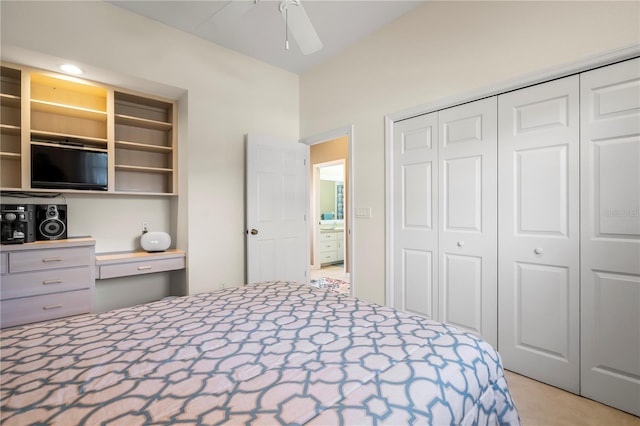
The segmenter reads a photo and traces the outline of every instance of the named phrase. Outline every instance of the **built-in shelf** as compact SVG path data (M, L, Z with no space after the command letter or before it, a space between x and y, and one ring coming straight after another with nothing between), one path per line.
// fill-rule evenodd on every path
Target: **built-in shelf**
M173 127L172 123L165 122L153 120L142 118L119 114L115 114L115 118L116 124L128 125L154 130L169 130Z
M142 166L120 165L116 164L115 166L116 170L127 171L139 172L148 173L172 173L173 171L172 169L166 168L150 167Z
M0 152L0 159L7 160L19 160L21 159L21 155L20 153L4 152Z
M19 96L4 93L0 93L0 104L3 106L13 107L16 108L20 108L21 104L21 97Z
M21 129L21 127L13 125L5 124L0 124L0 131L2 134L15 135L20 135Z
M174 103L158 99L117 91L114 94L115 148L115 185L117 191L130 192L146 192L170 194L176 190L176 180L175 169L177 165L175 153L175 132L174 123L176 119Z
M22 70L2 65L0 70L0 180L3 190L19 190L22 185L22 130L21 126L22 122Z
M68 116L93 120L106 121L107 117L107 113L104 111L95 110L76 106L34 99L31 99L32 111L35 111Z
M107 145L107 138L99 138L83 136L74 135L70 134L53 132L47 131L37 130L31 129L31 135L32 139L43 138L41 139L56 141L64 141L68 140L81 142L87 144L106 149Z
M123 141L115 141L116 148L120 148L124 149L144 151L150 152L167 153L171 153L173 148L166 146L162 146L146 144L133 142Z

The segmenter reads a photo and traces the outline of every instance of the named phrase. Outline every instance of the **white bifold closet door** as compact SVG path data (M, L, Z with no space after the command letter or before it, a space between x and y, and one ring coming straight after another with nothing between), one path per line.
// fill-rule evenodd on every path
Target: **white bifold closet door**
M392 190L393 216L393 304L396 309L437 319L438 315L437 309L438 251L438 210L437 206L438 192L438 159L437 112L394 123L393 156L393 186Z
M497 118L497 97L492 97L439 111L439 206L440 210L439 241L439 320L479 335L497 348Z
M498 152L499 198L498 217L499 270L498 274L499 300L499 349L506 368L575 393L579 393L580 273L579 245L580 241L579 212L579 77L573 76L511 92L498 97L499 139Z
M497 180L497 106L495 97L400 121L394 124L393 157L392 163L393 177L393 306L404 311L425 315L479 335L497 347L497 220L496 216Z
M582 307L581 311L582 359L582 395L605 403L640 416L640 60L636 59L587 72L581 75L582 243Z

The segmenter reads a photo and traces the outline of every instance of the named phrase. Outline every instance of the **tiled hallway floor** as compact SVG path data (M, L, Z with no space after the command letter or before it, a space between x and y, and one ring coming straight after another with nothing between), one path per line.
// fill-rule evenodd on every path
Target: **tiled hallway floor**
M316 280L319 278L330 278L339 280L347 282L350 282L349 274L345 273L344 264L337 264L333 265L330 265L323 267L320 269L310 269L310 280Z

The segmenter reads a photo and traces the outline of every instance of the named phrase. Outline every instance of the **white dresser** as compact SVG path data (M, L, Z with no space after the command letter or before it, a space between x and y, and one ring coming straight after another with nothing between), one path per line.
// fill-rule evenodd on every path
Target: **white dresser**
M1 245L0 250L1 279L0 284L0 324L2 328L86 313L94 312L95 266L95 240L91 238L76 238L66 240L42 241L17 245Z
M323 230L320 234L320 242L319 246L320 252L320 259L321 265L325 265L335 263L339 263L344 261L344 230Z

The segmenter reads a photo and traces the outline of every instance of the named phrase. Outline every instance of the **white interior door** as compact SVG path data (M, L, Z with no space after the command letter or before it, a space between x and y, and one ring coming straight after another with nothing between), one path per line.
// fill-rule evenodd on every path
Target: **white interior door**
M587 72L581 75L582 123L581 143L582 177L582 306L581 310L582 360L582 394L586 396L640 416L640 125L640 58Z
M575 393L579 392L579 111L578 75L507 93L498 97L499 137L498 151L499 175L499 349L506 368Z
M394 123L393 149L392 153L393 185L392 203L393 207L393 305L400 310L434 318L438 317L437 306L438 254L438 215L437 198L438 160L437 113L433 113Z
M278 280L286 281L307 282L307 273L309 262L307 212L308 172L308 146L294 141L286 141L248 134L246 156L246 203L247 283Z
M439 254L440 259L439 300L440 320L479 335L497 348L497 337L497 98L493 97L439 111L439 123L440 215Z

